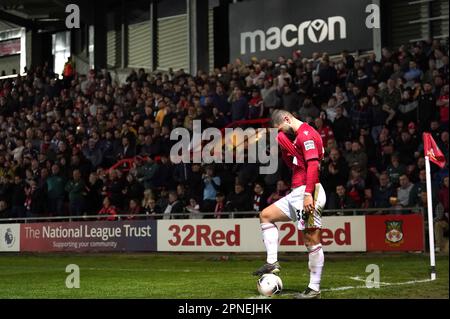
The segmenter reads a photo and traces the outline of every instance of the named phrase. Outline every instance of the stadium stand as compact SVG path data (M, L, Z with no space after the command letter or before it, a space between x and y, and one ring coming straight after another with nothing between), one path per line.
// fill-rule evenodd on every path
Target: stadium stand
M327 208L335 209L356 208L397 208L416 206L426 209L425 174L421 133L429 130L448 160L449 83L448 46L436 40L405 45L393 51L384 47L380 61L373 55L358 58L344 51L340 57L331 58L325 53L310 58L295 54L290 58L282 57L275 61L253 59L248 66L238 60L210 73L200 72L195 76L179 72L149 74L143 69L131 71L124 84L116 83L108 72L92 70L87 74L76 74L71 62L66 64L64 71L51 69L48 64L29 68L25 76L0 79L0 218L95 215L100 213L108 215L105 219L114 220L116 214L129 214L151 218L153 213L200 215L204 212L215 212L207 217L224 218L223 211L241 211L258 210L288 191L289 170L282 164L274 175L261 176L257 174L258 164L216 164L207 166L196 164L171 164L169 156L170 148L176 142L170 140L170 131L177 126L191 130L194 118L202 121L202 128L232 126L235 121L244 126L247 120L266 119L274 109L284 108L317 128L324 141L326 155L321 168L321 180L328 194ZM442 170L432 167L437 219L441 221L443 232L448 231L448 165ZM54 72L65 74L60 81Z

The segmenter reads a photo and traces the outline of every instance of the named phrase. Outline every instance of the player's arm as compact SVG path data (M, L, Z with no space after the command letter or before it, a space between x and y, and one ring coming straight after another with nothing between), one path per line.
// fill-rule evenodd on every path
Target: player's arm
M304 210L307 212L312 212L314 209L314 200L313 195L315 188L316 181L319 179L319 170L320 164L318 159L312 159L307 161L306 183L304 199Z
M279 132L277 136L277 140L281 148L282 156L282 157L284 161L288 166L288 167L292 169L293 165L294 165L292 161L294 156L298 156L298 152L292 142L283 132Z
M277 136L277 140L282 149L286 150L291 156L296 157L300 157L301 155L297 148L294 145L292 141L288 138L284 132L279 132Z
M314 209L314 202L313 195L316 183L319 179L319 174L320 164L319 157L318 146L313 139L303 139L297 142L297 146L303 150L304 157L306 162L306 182L304 200L304 210L307 212L312 212Z

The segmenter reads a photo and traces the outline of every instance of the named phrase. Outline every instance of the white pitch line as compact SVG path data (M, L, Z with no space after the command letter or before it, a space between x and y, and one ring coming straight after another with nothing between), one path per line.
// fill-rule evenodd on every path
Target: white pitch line
M413 280L404 282L392 283L383 282L379 282L380 286L390 286L407 285L421 283L429 282L432 280L430 279L424 279L422 280ZM323 289L320 291L322 292L341 291L355 289L375 289L373 288L369 288L365 285L361 285L359 286L346 286ZM366 280L358 276L354 277L348 277L353 280L365 282ZM249 298L247 299L270 299L270 297L258 296L254 296ZM282 296L292 296L295 294L293 293L283 294L282 292ZM379 283L377 282L371 282L374 283Z
M374 282L372 283L377 284L385 286L389 286L404 285L420 283L429 282L433 280L429 279L424 279L422 280L414 280L403 282L394 283L380 282ZM365 282L366 280L358 276L354 277L350 277L352 280Z

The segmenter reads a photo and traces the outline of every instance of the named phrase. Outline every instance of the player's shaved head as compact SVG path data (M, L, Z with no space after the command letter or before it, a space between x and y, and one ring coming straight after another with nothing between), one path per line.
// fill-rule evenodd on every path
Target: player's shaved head
M274 110L271 117L272 126L274 127L278 127L285 122L286 119L290 119L294 118L292 114L290 112L283 110Z

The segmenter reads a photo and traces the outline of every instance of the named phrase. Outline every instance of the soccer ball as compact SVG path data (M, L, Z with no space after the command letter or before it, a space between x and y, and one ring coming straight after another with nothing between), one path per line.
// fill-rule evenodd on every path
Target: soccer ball
M259 292L261 295L269 297L275 295L280 294L283 288L283 284L281 279L279 276L272 274L263 274L265 275L261 276L257 282L257 288Z

